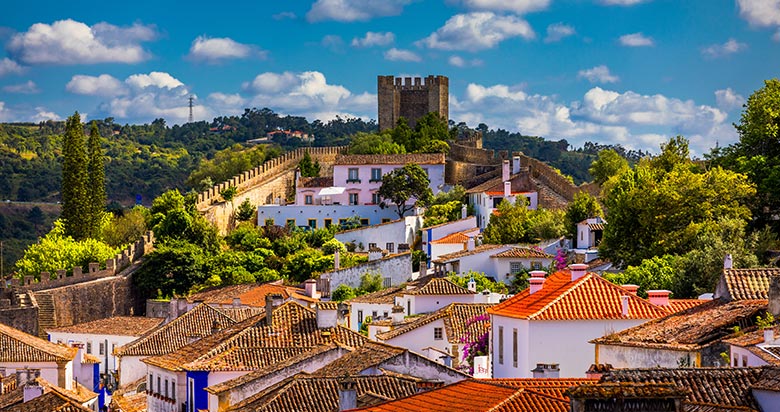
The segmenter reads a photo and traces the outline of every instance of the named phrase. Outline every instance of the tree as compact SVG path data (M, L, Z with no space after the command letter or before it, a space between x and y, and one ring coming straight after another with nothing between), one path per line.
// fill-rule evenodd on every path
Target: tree
M461 218L462 203L459 201L453 201L443 204L434 204L427 208L424 214L424 226L427 227L433 226L444 223L457 220Z
M382 179L382 184L378 191L379 196L395 204L399 218L403 218L407 212L411 210L417 205L425 205L429 203L432 197L432 191L429 186L430 181L425 171L417 164L411 163L404 166L384 175ZM410 199L414 199L415 203L408 203Z
M144 263L133 275L133 283L142 296L152 298L158 295L169 296L176 294L186 294L193 286L203 283L208 279L208 275L204 270L204 266L208 257L201 247L185 241L177 240L156 246L155 250L145 256Z
M90 134L87 142L88 154L88 163L87 167L88 175L88 203L89 209L88 222L88 236L92 238L98 238L100 235L101 227L106 201L104 157L101 145L101 139L97 124L94 120L91 124Z
M622 273L610 274L605 274L606 279L618 285L633 284L639 286L638 294L644 297L647 291L656 289L667 290L675 290L678 280L681 275L681 258L676 255L663 255L645 259L637 266L629 266Z
M85 143L86 138L84 132L78 111L67 119L65 133L63 137L62 196L62 212L61 216L64 222L65 236L72 236L76 241L89 237L91 233L89 218L91 208L90 208L87 195L87 186L89 181L88 170L88 161Z
M352 288L346 284L341 284L336 288L335 288L331 294L331 298L333 301L340 302L351 299L356 297L356 292L354 288Z
M360 132L352 136L347 152L350 154L402 154L406 153L405 147L399 144L393 142L391 134L387 132L379 134Z
M586 192L579 192L575 194L573 201L567 207L565 215L566 229L570 236L576 236L577 229L576 225L580 222L588 218L595 217L599 217L604 216L600 205L595 197Z
M606 149L598 152L598 158L593 162L588 170L596 183L603 184L611 178L629 167L627 161L612 149Z
M497 213L492 216L483 234L484 242L494 244L533 243L537 243L545 239L553 239L563 236L566 232L564 221L564 212L540 208L536 210L529 210L526 198L518 198L513 205L505 199L499 204Z
M452 272L447 275L447 279L459 286L467 289L469 281L473 279L476 284L476 288L477 292L481 292L485 290L489 290L496 293L507 293L507 287L504 283L491 280L482 272L478 272L471 270L469 272L461 276L456 273Z
M101 238L108 244L115 247L126 245L139 239L146 232L146 218L148 211L142 206L137 206L132 209L124 213L120 216L114 216L109 224L104 226Z
M237 220L241 222L248 221L252 219L255 212L255 208L250 201L248 197L240 204L235 214Z
M301 176L306 177L315 177L319 176L320 170L320 165L318 161L313 161L310 154L308 150L306 150L303 157L299 162L299 167Z

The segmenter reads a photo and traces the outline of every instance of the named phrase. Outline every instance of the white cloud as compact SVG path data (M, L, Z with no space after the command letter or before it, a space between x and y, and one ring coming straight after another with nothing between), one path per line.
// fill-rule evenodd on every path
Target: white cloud
M267 53L258 49L253 46L239 43L229 38L210 38L206 36L198 36L192 43L188 56L192 60L214 63L228 59L241 59L253 56L264 58Z
M412 0L317 0L312 6L311 10L307 13L306 17L310 22L325 21L330 20L343 22L366 21L376 17L393 16L400 14L404 6L412 2Z
M465 7L471 10L509 12L520 14L537 11L544 10L549 6L551 0L456 0L455 3L460 3Z
M19 84L13 85L8 85L3 87L2 90L7 93L28 94L32 94L39 93L40 91L37 86L32 80L28 80L27 82Z
M0 59L0 77L1 77L7 74L20 74L23 70L22 66L12 60L8 58Z
M247 104L247 100L239 94L227 94L219 92L208 94L207 100L209 103L209 107L213 109L217 113L221 114L236 113L241 112L243 108L245 108Z
M732 38L726 42L722 44L714 44L706 47L701 50L703 56L710 58L715 58L724 57L747 49L747 44L739 42Z
M132 87L139 89L150 88L148 87L172 90L184 86L182 82L165 72L157 72L155 71L148 74L137 74L129 76L125 81L125 83Z
M611 5L624 6L630 6L638 4L646 1L648 0L601 0L600 2L601 4L611 6Z
M344 42L342 38L338 35L327 35L323 37L320 43L322 46L334 52L340 53L344 51Z
M125 85L122 82L110 75L106 74L99 75L101 76L74 75L70 81L66 84L66 91L76 94L102 96L107 97L111 97L127 93Z
M736 134L726 121L728 115L717 108L661 95L642 95L629 91L621 93L596 87L592 88L579 100L568 103L562 102L555 96L531 94L523 90L521 86L498 85L488 86L469 84L462 100L451 96L450 105L451 117L472 124L483 122L495 128L520 131L524 134L542 136L549 139L567 139L571 144L578 146L589 140L602 142L606 144L621 144L629 148L658 151L658 145L670 137L681 134L690 139L692 151L704 154L718 139L721 144L736 140Z
M624 46L633 47L639 47L654 46L654 40L650 37L645 36L640 32L637 33L627 34L620 37L619 39L620 43Z
M420 56L413 52L408 50L399 49L395 48L391 48L384 53L385 60L396 61L419 62L422 60Z
M266 72L257 76L250 82L244 84L244 90L251 95L248 102L255 107L269 107L281 113L306 116L310 121L314 119L329 120L337 115L368 118L368 113L375 117L376 103L376 95L368 93L354 94L341 85L328 84L327 80L322 73L315 71L296 73L288 72L278 73Z
M546 43L558 42L564 38L575 34L575 30L572 26L561 23L556 23L547 26L547 35L544 40L545 44Z
M536 35L528 22L519 17L511 15L502 16L489 12L475 12L466 14L458 14L448 19L445 25L427 37L417 42L417 45L435 49L452 50L465 50L474 51L493 48L502 41L515 37L522 37L526 39L533 39Z
M40 122L50 120L61 120L62 118L54 112L50 111L43 107L36 107L34 116L32 114L31 120L35 122Z
M740 11L740 16L754 26L763 27L780 26L780 0L736 0Z
M350 44L354 47L362 47L385 46L391 44L395 41L395 35L391 32L372 32L368 31L363 38L359 38L355 37Z
M740 107L745 103L746 99L741 95L735 92L730 88L715 91L716 103L719 108L724 111L728 112L736 108Z
M587 79L591 83L614 83L619 81L619 77L610 73L609 68L605 65L600 65L589 69L583 70L578 71L578 78L583 78Z
M5 122L39 122L49 120L61 120L62 118L55 113L41 106L32 108L28 107L14 107L6 106L5 102L0 101L0 121Z
M29 64L61 64L120 63L136 63L147 59L151 56L139 43L154 40L157 35L155 28L137 23L129 27L120 27L105 23L98 23L91 27L83 23L68 19L54 22L53 24L35 23L25 32L14 35L8 43L7 48L12 57L19 61Z
M449 57L448 61L450 65L457 67L472 67L481 66L485 63L480 59L472 59L468 60L456 55L454 55Z

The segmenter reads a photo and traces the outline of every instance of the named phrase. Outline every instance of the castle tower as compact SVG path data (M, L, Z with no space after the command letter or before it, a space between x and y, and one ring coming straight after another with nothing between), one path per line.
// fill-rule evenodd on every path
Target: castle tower
M405 117L409 122L410 127L414 127L417 120L430 112L439 113L445 120L449 120L448 111L448 77L440 75L436 76L430 75L425 78L425 83L422 82L422 78L416 77L397 78L393 76L380 76L378 78L378 114L380 131L395 127L399 117Z

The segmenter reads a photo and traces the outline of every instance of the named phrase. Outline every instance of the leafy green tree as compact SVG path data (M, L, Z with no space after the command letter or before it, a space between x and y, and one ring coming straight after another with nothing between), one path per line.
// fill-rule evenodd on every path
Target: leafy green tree
M118 247L126 245L139 239L146 231L146 216L149 212L142 206L137 206L132 209L119 216L113 217L109 225L103 226L102 238L106 243L114 247Z
M565 215L565 219L567 231L570 236L576 236L577 229L576 225L580 222L588 218L595 217L603 217L603 212L597 199L585 191L576 193L572 202L567 207Z
M221 246L221 240L216 228L195 210L185 205L185 199L178 190L173 189L164 193L153 201L151 211L151 216L149 220L149 225L155 233L155 237L161 242L172 240L186 241L199 246L210 252L217 252Z
M63 139L62 194L62 212L61 217L65 224L65 235L80 240L92 235L89 216L91 210L88 197L87 187L89 182L87 150L85 144L85 136L79 113L77 112L67 119L65 133Z
M410 144L410 146L406 146L408 152L449 152L449 147L446 143L450 136L447 120L442 117L436 112L430 112L417 120Z
M299 162L298 166L300 170L301 176L306 177L315 177L319 176L320 170L320 165L318 161L312 161L312 158L308 150L306 150L303 157Z
M638 295L645 297L648 290L653 290L657 289L666 290L674 290L678 284L678 279L683 275L681 272L681 258L676 255L663 255L645 259L637 266L629 266L623 272L614 274L605 274L606 279L618 285L631 284L639 286Z
M391 134L386 132L380 134L360 132L352 136L347 152L350 154L402 154L406 153L405 147L394 142Z
M462 201L452 201L444 204L434 204L427 208L424 214L424 226L427 227L434 226L440 224L457 220L461 218Z
M447 279L459 286L466 288L468 287L468 283L471 279L475 280L477 293L486 290L497 293L507 293L507 287L504 283L492 281L482 272L477 272L469 269L469 272L461 276L456 273L452 272L447 275Z
M342 254L346 253L347 250L344 244L338 240L334 238L324 243L321 248L323 253L329 255L333 255L338 250Z
M611 149L606 149L598 152L598 157L591 165L588 171L596 183L603 184L613 176L617 175L629 167L627 160Z
M97 124L94 120L91 124L90 134L87 142L88 154L88 162L87 166L88 178L87 190L88 194L88 204L89 208L88 221L89 229L88 236L92 238L98 238L100 235L101 228L106 202L104 159L103 151L101 147L101 138Z
M262 229L256 227L250 223L241 223L225 237L225 240L231 249L242 251L252 251L263 248L264 249L271 249L271 241L264 236Z
M404 147L405 151L411 153L414 149L412 141L413 130L409 126L407 119L403 117L399 117L397 121L396 126L391 130L392 142L402 147Z
M269 159L273 155L261 146L257 146L247 149L238 143L214 153L213 159L201 159L197 167L192 171L187 179L187 184L192 187L200 186L202 181L208 178L212 182L221 182L226 181L232 177L253 168L261 165L264 161Z
M173 240L157 246L155 250L145 256L144 263L133 275L133 283L142 296L151 298L157 295L170 296L177 294L186 294L194 286L204 283L210 277L204 269L208 257L200 246L181 240Z
M497 209L498 213L491 216L490 221L483 234L484 243L497 244L530 243L537 243L542 240L562 237L566 232L564 221L564 215L562 211L549 210L541 208L534 210L528 209L528 200L519 197L514 204L509 203L506 199L501 202Z
M228 186L220 191L220 194L225 201L228 202L232 203L237 193L237 188L234 186Z
M378 191L380 197L395 204L399 218L403 218L407 212L414 209L415 205L425 205L429 203L432 197L432 191L429 186L430 180L424 170L417 164L411 163L404 166L384 175L382 179L382 184ZM411 199L416 199L414 204L406 203Z
M243 222L250 221L254 216L255 212L255 208L250 201L248 197L240 204L236 212L235 216L238 221Z
M357 294L359 295L376 292L383 289L383 279L381 273L377 273L365 272L361 277L361 282Z
M79 266L83 268L92 262L103 263L117 254L118 250L98 240L89 238L78 241L65 234L64 222L57 220L54 224L54 228L37 243L31 245L26 249L23 257L16 262L15 267L19 276L35 276L37 279L42 271L49 272L52 277L56 276L56 271L62 269L70 271L74 267Z
M357 296L355 289L345 284L341 284L331 292L331 298L333 301L340 302L351 299Z

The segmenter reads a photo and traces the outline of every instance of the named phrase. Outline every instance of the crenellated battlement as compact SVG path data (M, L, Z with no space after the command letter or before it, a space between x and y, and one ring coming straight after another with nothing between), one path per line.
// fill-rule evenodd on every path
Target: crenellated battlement
M82 267L78 266L72 268L70 273L65 269L57 270L53 276L48 272L40 272L40 280L33 276L26 276L22 279L14 278L9 281L10 288L6 288L5 282L0 282L0 297L11 296L19 290L38 291L76 284L107 277L114 276L138 260L153 249L154 239L154 232L148 231L145 235L112 258L106 260L104 269L101 269L101 264L97 262L88 263L87 272L84 272Z
M447 77L442 75L422 77L397 77L390 75L383 76L379 75L377 79L378 109L378 120L380 132L395 127L399 118L403 117L409 122L410 128L415 126L417 119L431 112L437 113L445 119L449 120L449 82Z

